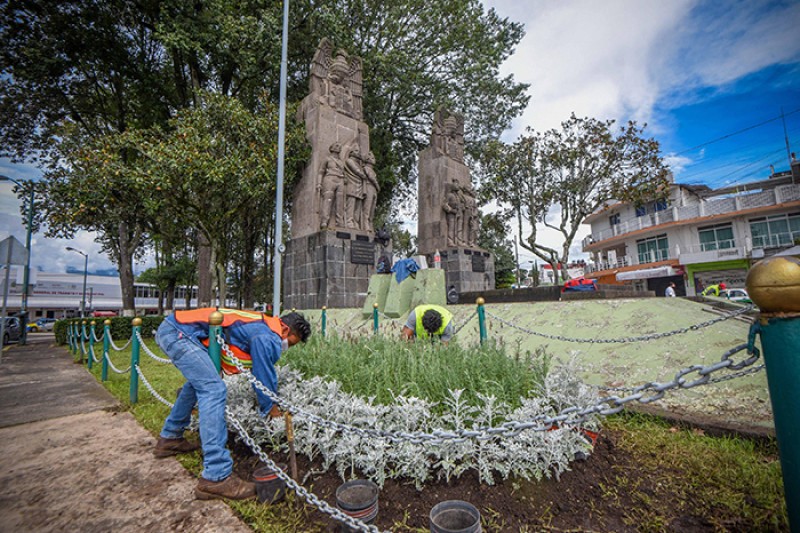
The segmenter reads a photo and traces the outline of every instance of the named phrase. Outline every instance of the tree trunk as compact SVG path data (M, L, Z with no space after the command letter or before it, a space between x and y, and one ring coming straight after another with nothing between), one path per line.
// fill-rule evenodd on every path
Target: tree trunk
M132 267L133 261L133 253L135 249L135 244L132 240L129 231L128 224L123 222L119 226L118 232L119 248L119 262L118 264L122 297L122 316L128 317L132 317L136 315L135 302L134 276Z
M213 291L212 252L210 244L202 233L198 231L198 261L197 268L198 290L198 307L211 307L213 298Z

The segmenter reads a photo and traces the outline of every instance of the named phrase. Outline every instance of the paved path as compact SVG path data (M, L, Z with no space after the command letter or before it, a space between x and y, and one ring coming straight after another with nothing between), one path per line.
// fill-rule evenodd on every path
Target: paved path
M202 502L194 499L195 478L174 459L155 459L151 452L156 440L127 412L118 412L116 400L80 365L74 363L65 349L54 345L52 335L30 336L28 346L11 345L4 350L0 367L0 532L45 532L58 531L107 532L177 531L198 532L250 532L249 528L222 502Z

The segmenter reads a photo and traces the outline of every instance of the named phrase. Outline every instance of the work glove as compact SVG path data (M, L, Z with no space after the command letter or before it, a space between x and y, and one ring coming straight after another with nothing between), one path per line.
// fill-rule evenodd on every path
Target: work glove
M277 404L273 404L273 405L269 412L268 411L268 416L271 418L275 418L282 417L283 413L279 408Z

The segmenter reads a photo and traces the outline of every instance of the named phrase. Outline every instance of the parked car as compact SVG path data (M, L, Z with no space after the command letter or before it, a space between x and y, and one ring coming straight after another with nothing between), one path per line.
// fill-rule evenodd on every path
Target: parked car
M29 332L42 332L40 331L48 332L53 331L54 325L57 319L51 318L41 318L26 325Z
M720 293L720 296L726 298L731 301L743 303L753 303L749 296L747 290L743 288L728 288Z
M19 341L21 334L21 329L20 322L18 317L6 317L5 321L5 328L2 341L3 341L3 345L9 344L12 341Z

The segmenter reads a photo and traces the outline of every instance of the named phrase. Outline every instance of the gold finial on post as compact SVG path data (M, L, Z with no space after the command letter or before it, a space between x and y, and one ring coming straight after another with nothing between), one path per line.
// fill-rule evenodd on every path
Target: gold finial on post
M479 305L484 305L485 303L485 299L482 297L478 297L476 300L476 304Z
M112 321L109 319L105 319L107 320L103 320L105 321L103 322L105 326L110 326Z
M132 320L132 324L134 327L138 327L142 325L142 318L138 317L136 317Z
M762 312L771 313L793 313L800 312L800 260L790 256L779 256L761 260L752 267L747 275L746 284L749 296Z
M214 311L210 314L209 319L209 325L214 326L218 326L222 324L224 317L222 313L218 311Z

